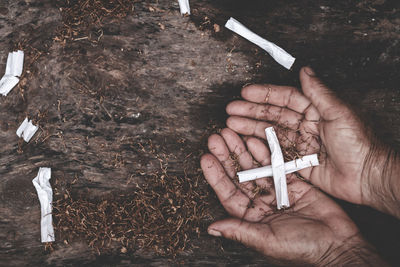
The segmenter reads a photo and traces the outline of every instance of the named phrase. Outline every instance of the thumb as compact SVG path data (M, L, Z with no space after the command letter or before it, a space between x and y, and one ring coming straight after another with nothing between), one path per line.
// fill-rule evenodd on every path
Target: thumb
M252 223L237 219L231 218L215 222L208 227L208 232L209 234L217 237L222 236L228 239L234 240L239 242L245 245L245 246L253 248L263 253L266 251L265 245L269 243L268 241L268 237L273 236L270 232L268 228L261 224L257 223Z
M343 103L336 97L332 91L321 82L319 78L317 78L313 70L309 67L303 67L300 71L300 79L303 92L305 96L309 98L313 105L316 107L323 119L328 120L334 120L338 118L344 110L347 110Z

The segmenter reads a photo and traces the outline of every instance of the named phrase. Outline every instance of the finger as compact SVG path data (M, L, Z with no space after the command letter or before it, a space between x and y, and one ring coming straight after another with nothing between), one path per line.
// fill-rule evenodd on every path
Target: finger
M244 135L255 136L260 138L266 140L265 129L272 126L272 124L266 122L254 120L247 118L236 116L232 116L227 119L227 126L234 131L240 134ZM280 141L281 146L285 147L292 146L295 142L297 137L298 137L297 133L288 129L278 129L277 132L278 138Z
M271 163L270 156L270 152L264 142L257 138L253 137L250 137L246 140L246 144L249 150L249 151L256 161L260 163L263 166L270 165Z
M233 157L233 161L237 161L240 167L240 169L245 170L257 167L254 165L253 158L247 150L243 141L235 132L228 128L226 128L221 131L221 135L225 141L229 150L232 155L231 158ZM251 198L254 197L254 192L255 186L253 182L247 182L245 183L240 183L239 185L243 192L245 192L247 196ZM235 168L237 172L238 168ZM235 175L236 177L236 172Z
M229 115L241 116L255 119L260 120L264 120L278 123L278 124L297 130L301 121L303 120L304 115L301 114L286 108L276 106L272 105L263 105L246 101L235 101L228 104L226 110Z
M238 133L244 135L255 136L264 139L266 139L265 132L265 128L273 126L272 125L272 124L265 122L246 118L237 116L231 116L227 119L226 123L229 128Z
M334 120L342 115L343 111L347 109L341 101L335 96L333 92L324 85L315 75L314 71L308 67L303 67L300 72L300 79L303 91L306 97L308 97L321 115L323 119L328 120Z
M206 154L202 156L200 163L205 177L207 181L214 190L218 197L221 203L229 214L241 218L246 212L248 206L250 202L250 200L240 189L235 186L227 175L224 169L216 157L210 154Z
M247 222L239 219L231 218L215 222L208 227L208 234L219 237L221 236L225 238L237 241L262 253L267 254L269 246L277 245L275 236L271 231L269 225L265 224Z
M242 169L245 170L250 169L254 167L253 163L253 159L249 152L247 150L242 140L235 132L228 128L226 128L221 131L221 135L224 139L227 145L230 152L233 153L239 164Z
M241 93L243 98L249 101L257 103L266 103L281 107L285 107L290 109L299 113L303 113L311 104L310 100L301 93L296 88L287 86L267 85L262 85L257 84L253 85L250 85L243 88Z
M252 137L251 137L247 139L246 144L250 153L253 155L254 159L258 162L263 166L269 165L271 164L270 155L269 149L267 147L262 141L256 138ZM266 192L270 193L272 188L273 183L273 179L271 177L267 178L255 179L256 184L266 191Z
M228 148L224 140L221 136L217 134L214 134L209 137L208 142L208 146L209 150L220 162L223 166L228 176L231 178L235 177L237 171L237 167L235 163L231 157L230 158L230 153Z

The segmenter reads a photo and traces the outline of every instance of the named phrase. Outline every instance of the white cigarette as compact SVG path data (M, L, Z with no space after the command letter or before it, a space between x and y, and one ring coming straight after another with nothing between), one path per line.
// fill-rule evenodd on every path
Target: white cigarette
M17 130L16 133L18 137L24 137L22 138L26 141L24 142L29 142L38 129L38 126L33 125L31 121L28 120L28 118L25 118L25 119Z
M225 27L229 29L247 39L251 42L257 45L263 49L271 55L274 59L276 61L280 64L286 68L290 70L290 69L296 59L280 47L273 43L263 38L251 31L238 21L233 18L231 18L226 22Z
M21 76L23 69L24 52L20 50L19 50L15 52L10 52L7 59L6 70L5 75L20 76Z
M19 80L20 79L16 77L11 75L5 75L1 78L0 83L0 94L4 95L5 96L18 84Z
M319 165L318 156L317 154L311 154L313 155L308 155L301 158L290 161L284 164L285 170L285 174L289 174L309 167L317 166ZM261 178L269 177L273 177L272 170L272 166L271 165L239 172L237 173L240 183L246 182Z
M51 177L51 168L39 168L39 171L37 175L32 181L32 182L36 189L40 203L41 209L41 242L54 242L55 240L54 231L52 221L52 201L53 195L51 186L49 181Z
M178 0L180 8L180 11L182 15L187 14L191 15L190 14L190 11L189 0Z
M18 77L22 75L23 68L24 52L20 50L16 51L18 52L10 52L8 55L6 66L5 74L0 81L0 93L4 95L5 96L17 85L19 81Z
M271 154L271 158L272 172L273 176L276 195L277 205L278 210L284 208L290 207L290 203L289 203L287 187L285 169L283 155L276 135L273 126L265 129L267 140L270 148Z

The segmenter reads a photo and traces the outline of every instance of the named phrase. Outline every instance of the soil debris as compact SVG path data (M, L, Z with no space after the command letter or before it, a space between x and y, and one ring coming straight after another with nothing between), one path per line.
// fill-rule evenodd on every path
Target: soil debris
M53 39L56 41L65 42L68 40L76 41L83 40L87 40L95 43L99 42L103 34L102 25L104 18L111 18L120 19L125 17L134 11L134 3L139 1L123 0L67 0L65 1L59 1L59 9L62 15L63 22L63 26L60 30L58 35Z
M67 189L62 189L61 185L55 186L55 201L53 205L53 211L56 234L66 245L75 239L82 239L99 254L109 253L115 250L125 253L141 249L151 250L161 255L175 256L180 252L192 248L190 242L195 237L200 237L204 222L212 215L208 214L210 197L201 175L190 176L185 173L181 175L171 174L167 171L168 159L164 154L158 154L154 156L160 161L160 169L147 177L145 183L141 184L136 183L133 191L122 193L109 194L100 198L90 199L79 193L73 194L74 190L70 184Z

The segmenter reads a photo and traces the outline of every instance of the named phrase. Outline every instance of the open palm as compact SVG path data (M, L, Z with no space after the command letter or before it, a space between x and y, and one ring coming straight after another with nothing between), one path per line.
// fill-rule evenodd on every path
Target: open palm
M222 236L239 241L259 251L271 259L279 262L290 263L319 264L324 265L335 262L340 254L351 250L353 245L363 243L356 227L340 207L328 197L311 185L300 180L293 174L287 176L289 197L291 205L290 209L282 211L277 211L272 178L265 178L239 185L234 182L237 169L246 169L253 168L259 165L266 165L270 163L270 155L267 147L260 139L250 137L246 139L246 145L236 133L229 129L223 129L220 135L215 134L210 137L208 145L211 154L204 155L201 160L201 166L208 182L215 191L222 204L232 218L216 222L209 226L209 233L216 236Z
M245 135L251 135L265 139L264 129L274 124L278 127L276 131L283 147L294 147L297 151L299 156L314 153L320 154L320 166L300 171L300 175L329 194L347 201L359 204L369 204L371 187L374 183L366 173L366 160L371 148L371 144L362 124L353 113L324 86L315 76L305 73L311 69L302 69L300 76L304 95L295 88L286 86L266 85L252 85L245 87L242 91L242 95L245 101L234 101L227 106L227 113L232 116L227 119L227 126L236 132Z

